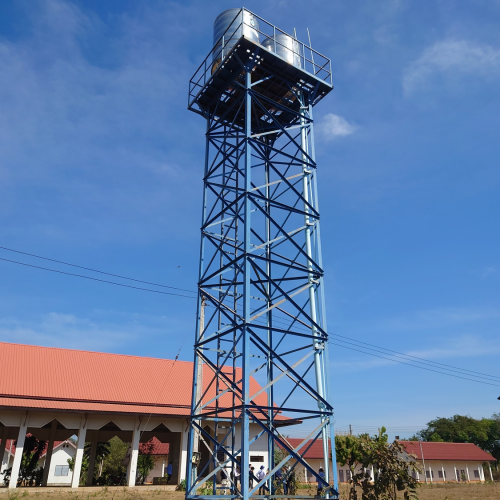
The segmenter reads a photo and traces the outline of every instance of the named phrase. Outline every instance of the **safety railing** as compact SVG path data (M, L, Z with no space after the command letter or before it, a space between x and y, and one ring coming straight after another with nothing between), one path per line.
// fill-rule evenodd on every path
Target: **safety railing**
M332 76L330 59L267 21L246 9L242 8L236 15L226 30L216 43L205 59L200 65L190 81L189 88L188 107L190 107L201 90L205 86L224 59L236 44L243 34L251 33L255 43L259 43L264 49L284 58L288 62L332 86ZM257 23L251 24L245 19L257 18Z

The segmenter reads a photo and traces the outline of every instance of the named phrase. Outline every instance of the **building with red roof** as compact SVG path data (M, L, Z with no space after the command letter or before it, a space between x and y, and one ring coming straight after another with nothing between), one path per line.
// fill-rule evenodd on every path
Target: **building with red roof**
M169 460L173 461L172 484L180 482L185 476L187 455L187 419L190 413L192 391L193 363L182 361L5 343L0 343L0 364L2 371L0 382L0 457L4 457L7 441L12 438L19 443L12 460L13 472L9 487L16 487L25 436L30 432L39 439L49 441L42 485L48 485L51 460L57 441L64 441L74 435L78 436L75 458L75 471L71 476L71 487L78 487L84 443L104 442L115 436L130 444L127 485L135 486L137 459L140 444L155 438L160 443L168 446ZM251 453L258 460L267 463L267 446L262 437L251 444ZM266 391L257 394L262 387L251 377L250 392L257 395L254 401L263 407L267 402ZM91 485L95 466L95 446L92 445L87 483ZM204 387L206 402L215 399L215 388L206 383ZM275 420L277 424L287 425L295 422L279 414ZM229 407L231 403L229 394L219 398L220 404L224 408L225 398ZM209 460L201 447L201 461ZM204 366L207 376L202 379L208 381L208 367ZM258 435L257 424L250 424ZM240 378L236 372L236 381Z
M421 474L415 473L418 480L428 482L440 482L451 481L462 482L485 481L485 476L483 466L484 462L488 464L491 479L492 479L491 462L496 462L495 458L490 454L484 451L474 444L468 443L431 442L409 441L398 441L403 445L410 456L415 458L423 472Z
M452 443L408 441L399 441L405 448L410 458L416 460L422 470L422 474L415 473L415 477L420 481L435 482L455 481L463 482L485 481L485 475L483 467L484 462L488 464L490 478L493 479L490 463L497 461L493 456L471 443ZM319 439L313 442L310 440L302 446L302 457L306 459L311 466L317 470L324 467L323 452L323 441ZM348 467L337 464L338 482L348 482L351 473ZM306 482L315 482L316 478L308 476L305 469L298 467L299 480ZM288 443L294 448L299 447L304 440L300 438L287 438ZM376 471L369 469L372 479ZM333 474L332 468L330 469L330 478ZM331 453L331 442L328 447Z

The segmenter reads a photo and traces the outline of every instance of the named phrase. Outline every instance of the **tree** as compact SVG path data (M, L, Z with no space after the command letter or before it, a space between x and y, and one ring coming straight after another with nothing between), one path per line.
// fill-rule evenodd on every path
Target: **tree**
M485 418L477 419L467 416L455 415L449 418L437 418L429 422L426 429L424 429L417 434L421 441L438 441L462 443L471 443L475 444L484 450L490 453L498 460L500 459L500 447L498 443L500 439L500 414L495 414L489 419Z
M46 445L46 441L41 441L31 434L27 434L25 440L18 479L17 486L40 486L42 481L43 472L43 468L37 466ZM11 467L3 472L4 482L7 485L10 480L12 469ZM17 446L17 441L15 441L13 445Z
M281 495L284 493L283 486L283 482L286 482L288 489L288 493L291 495L295 495L297 491L298 487L298 478L296 472L296 467L290 468L285 471L282 471L282 481L280 482L276 480L276 475L273 483L273 487L275 491L275 494ZM288 457L288 453L281 449L276 446L274 454L274 461L275 465L279 464L284 458ZM291 463L289 461L288 465Z
M87 442L84 447L84 451L79 482L81 485L85 484L88 472L89 465L90 461L90 455L92 446L92 442ZM102 462L105 457L109 455L110 451L110 444L107 442L98 442L96 448L95 463ZM73 471L74 467L75 459L71 458L67 460L70 470ZM95 481L96 470L94 467L94 472L93 485ZM99 472L98 477L101 475Z
M126 457L129 446L130 445L115 436L108 441L109 445L109 454L104 458L102 466L102 475L99 481L100 484L118 484L123 481L126 471Z
M359 436L336 436L335 441L336 454L338 463L342 465L348 465L351 472L349 482L348 499L357 500L360 493L362 500L381 500L396 499L398 492L402 492L405 499L417 499L416 489L419 483L413 476L413 472L419 470L414 459L408 456L401 444L397 442L389 443L386 430L383 426L374 438L366 434ZM372 466L374 470L373 483L371 477L371 470Z
M139 447L139 454L137 462L137 469L139 476L139 483L143 485L150 471L154 468L155 462L152 454L153 454L155 446L152 439L146 443L141 444Z
M86 480L89 463L89 456L84 454L82 458L82 462L80 474L79 483L80 485L84 485ZM74 457L72 458L67 459L67 462L71 471L74 471L75 459Z

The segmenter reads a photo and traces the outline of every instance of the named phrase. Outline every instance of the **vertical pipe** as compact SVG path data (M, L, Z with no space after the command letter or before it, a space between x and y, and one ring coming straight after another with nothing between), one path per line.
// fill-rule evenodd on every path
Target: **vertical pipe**
M251 130L251 72L247 67L246 72L245 119L245 160L244 171L245 175L244 200L244 257L243 264L244 268L243 279L243 321L242 350L243 354L242 365L242 382L243 402L241 442L241 461L242 467L241 471L243 500L248 500L249 492L249 418L248 410L250 402L249 372L250 368L250 334L248 326L251 315L251 306L250 302L251 286L250 277L251 269L250 262L251 214L251 204L250 200L251 182L251 148L250 144Z

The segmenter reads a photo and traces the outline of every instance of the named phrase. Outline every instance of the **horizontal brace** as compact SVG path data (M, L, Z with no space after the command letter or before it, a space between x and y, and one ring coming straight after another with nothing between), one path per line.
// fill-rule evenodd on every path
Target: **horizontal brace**
M253 138L258 138L265 135L280 133L283 131L289 130L297 128L305 128L309 127L309 124L305 125L300 124L294 126L288 127L284 127L282 131L282 129L274 130L258 134L255 134L249 137Z

